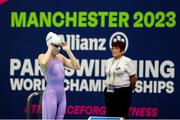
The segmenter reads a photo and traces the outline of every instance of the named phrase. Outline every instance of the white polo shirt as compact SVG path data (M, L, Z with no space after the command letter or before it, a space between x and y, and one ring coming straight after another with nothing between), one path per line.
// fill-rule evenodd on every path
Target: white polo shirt
M109 86L110 85L115 87L113 88L118 88L131 86L130 85L130 76L136 74L135 65L134 67L133 61L129 58L125 56L123 56L118 59L111 58L106 61L106 66L105 70L106 74L106 79L105 84L108 88Z

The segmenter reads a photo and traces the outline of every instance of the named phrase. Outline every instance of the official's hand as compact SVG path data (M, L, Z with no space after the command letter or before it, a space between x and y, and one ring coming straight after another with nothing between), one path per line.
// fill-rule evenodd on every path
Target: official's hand
M132 75L134 76L130 76L130 85L132 89L135 89L136 85L137 77L137 75Z
M136 86L134 85L136 85L136 81L133 81L132 79L131 83L131 87L133 90Z

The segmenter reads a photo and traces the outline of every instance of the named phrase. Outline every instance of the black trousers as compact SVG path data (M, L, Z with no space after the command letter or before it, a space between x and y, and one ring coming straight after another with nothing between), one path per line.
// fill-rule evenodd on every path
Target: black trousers
M121 88L115 89L113 93L107 92L107 88L106 87L104 92L105 96L105 104L107 112L107 116L112 117L123 117L127 119L128 117L128 113L131 103L132 95L132 91L131 87L125 87Z

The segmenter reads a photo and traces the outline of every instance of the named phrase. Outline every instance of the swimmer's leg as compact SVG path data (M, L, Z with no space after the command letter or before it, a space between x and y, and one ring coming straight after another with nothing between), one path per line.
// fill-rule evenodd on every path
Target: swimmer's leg
M45 119L54 119L56 115L57 109L57 97L54 90L46 90L43 95L42 104L42 118Z
M65 93L62 97L62 99L59 105L58 104L57 116L56 114L56 119L63 119L65 114L66 108L66 95Z

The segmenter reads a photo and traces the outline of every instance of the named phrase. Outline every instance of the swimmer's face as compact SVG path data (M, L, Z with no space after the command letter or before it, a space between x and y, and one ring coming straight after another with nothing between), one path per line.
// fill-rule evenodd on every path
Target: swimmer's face
M57 54L55 55L59 54L59 53L61 49L60 45L57 45L52 43L51 45L54 47L53 54Z

